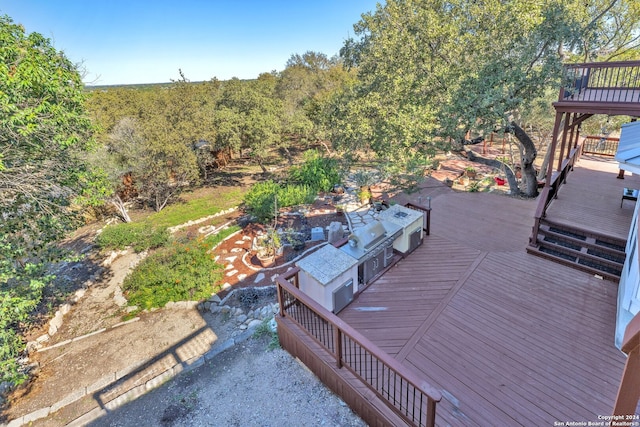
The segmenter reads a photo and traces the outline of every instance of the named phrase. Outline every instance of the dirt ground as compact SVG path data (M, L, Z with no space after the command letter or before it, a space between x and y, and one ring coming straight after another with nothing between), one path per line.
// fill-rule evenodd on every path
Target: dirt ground
M129 426L295 426L303 424L307 426L352 426L365 427L365 423L351 411L342 400L332 393L305 367L282 349L267 350L268 339L263 337L251 339L223 353L217 358L194 371L181 376L157 389L89 424L93 426L123 427Z
M55 266L60 287L73 296L77 290L82 296L70 304L70 310L64 317L64 322L55 334L43 344L43 348L30 354L29 361L34 366L33 379L27 386L19 388L8 399L9 404L0 415L1 423L52 405L81 388L90 387L106 376L153 359L161 366L175 360L184 361L207 352L239 333L234 323L228 321L226 317L192 309L162 309L142 314L131 321L122 323L127 309L116 304L114 295L128 273L141 259L142 255L128 251L120 253L100 254L93 246L93 238L98 227L90 226L79 231L74 238L64 243L66 248L86 256L80 260ZM270 284L272 276L286 270L289 261L299 254L288 251L278 257L275 268L264 271L262 280L256 280L261 271L251 256L245 258L254 269L236 261L233 266L239 271L233 277L224 277L230 287L219 294L222 298L232 289ZM96 398L84 398L37 422L33 425L63 425L91 410L96 404ZM241 233L229 239L214 250L221 258L220 263L238 247L248 254L250 243ZM307 227L326 226L337 218L322 201L312 211L318 213L309 217ZM48 323L43 322L39 328L35 328L26 336L30 342L48 333ZM211 225L210 221L180 230L183 235L197 233L200 227ZM217 224L235 220L241 213L235 212L215 220ZM281 226L298 226L293 222L283 218ZM256 230L250 226L246 234L252 237ZM106 401L111 397L107 394L99 398ZM308 243L305 251L316 244Z

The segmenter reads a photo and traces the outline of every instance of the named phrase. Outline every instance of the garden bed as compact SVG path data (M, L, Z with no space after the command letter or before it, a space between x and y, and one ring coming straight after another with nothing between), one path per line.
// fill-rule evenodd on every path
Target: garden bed
M284 245L275 258L274 264L268 268L263 268L252 246L254 238L267 232L267 225L258 223L250 223L244 226L241 232L226 240L216 247L215 253L219 258L219 262L226 264L228 273L235 272L224 277L223 281L232 287L262 286L270 284L274 275L284 272L292 263L306 251L325 242L327 237L326 231L331 222L339 222L346 226L347 222L345 214L337 213L334 200L332 195L321 195L313 204L296 207L280 209L275 226L284 236L289 232L300 232L304 237L305 243L304 248L295 249L282 238ZM321 227L325 232L325 240L311 241L311 229ZM243 257L246 264L240 261Z

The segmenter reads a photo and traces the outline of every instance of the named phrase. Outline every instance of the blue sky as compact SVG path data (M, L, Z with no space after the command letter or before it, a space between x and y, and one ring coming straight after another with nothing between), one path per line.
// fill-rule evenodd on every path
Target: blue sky
M51 39L56 48L65 52L69 59L84 66L86 83L103 85L165 82L179 77L178 69L182 69L186 77L193 81L208 80L214 77L224 80L234 77L245 79L256 78L260 73L284 69L286 61L295 53L301 54L309 50L325 53L329 56L337 54L345 39L354 35L353 26L364 12L375 11L377 0L184 0L180 1L102 0L0 0L0 14L9 16L17 23L23 24L27 32L38 32Z

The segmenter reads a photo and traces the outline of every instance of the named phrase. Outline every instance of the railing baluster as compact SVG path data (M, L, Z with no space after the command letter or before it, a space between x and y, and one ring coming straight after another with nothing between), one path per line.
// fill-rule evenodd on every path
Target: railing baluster
M638 93L640 89L640 61L622 61L620 62L611 62L576 64L566 66L562 85L559 96L559 101L580 102L584 101L595 102L628 103L637 102Z
M288 318L299 326L326 350L334 354L337 369L346 368L355 375L384 401L392 409L407 422L421 427L434 424L436 404L441 398L439 392L427 386L417 386L424 383L400 365L390 356L383 352L354 330L342 323L334 314L330 313L300 292L289 280L296 281L297 273L285 274L276 278L278 297L280 305L280 316ZM424 401L430 402L423 408Z

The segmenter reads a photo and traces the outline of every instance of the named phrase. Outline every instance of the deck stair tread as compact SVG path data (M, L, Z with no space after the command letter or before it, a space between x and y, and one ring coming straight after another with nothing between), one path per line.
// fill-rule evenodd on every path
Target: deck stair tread
M579 228L557 223L543 219L540 224L537 242L537 246L529 246L527 249L529 253L544 257L559 263L602 276L608 280L618 281L624 264L626 242L618 238L584 230Z

